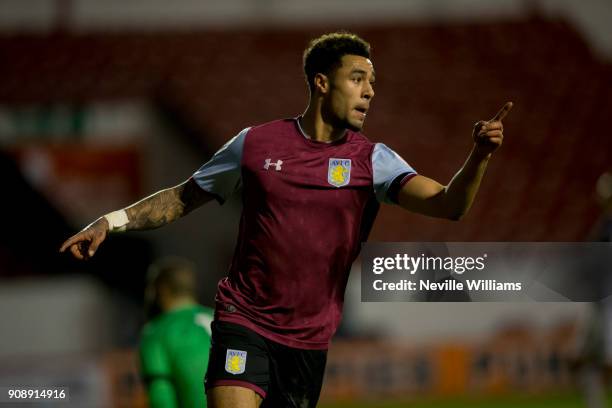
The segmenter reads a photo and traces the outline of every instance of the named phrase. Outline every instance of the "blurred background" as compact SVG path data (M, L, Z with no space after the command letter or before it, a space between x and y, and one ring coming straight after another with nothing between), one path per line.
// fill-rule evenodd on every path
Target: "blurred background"
M89 263L78 262L56 252L64 240L94 219L160 189L182 183L228 139L245 127L302 113L308 100L300 57L309 40L325 32L348 28L371 42L377 77L376 97L364 131L371 140L386 142L421 173L446 184L471 149L471 127L476 120L491 118L507 100L516 104L504 123L506 140L490 165L474 207L466 219L458 223L430 219L387 206L381 210L370 241L590 241L605 215L597 200L596 183L601 174L612 169L612 2L608 0L386 0L376 1L178 0L171 3L161 0L1 0L0 5L0 166L4 188L0 205L3 217L0 238L0 385L69 385L75 407L146 406L135 355L143 319L143 295L147 265L160 256L177 255L193 260L199 269L201 302L212 307L217 281L224 276L233 252L240 210L240 200L209 204L184 219L157 231L112 235ZM360 303L359 266L356 262L347 291L344 322L332 346L321 405L326 406L500 406L583 406L579 377L572 368L595 313L588 303Z

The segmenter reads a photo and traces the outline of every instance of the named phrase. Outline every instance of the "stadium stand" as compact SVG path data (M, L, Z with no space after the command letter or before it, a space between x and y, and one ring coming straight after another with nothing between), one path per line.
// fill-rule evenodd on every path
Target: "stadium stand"
M371 239L394 241L568 241L584 239L598 212L591 196L595 180L612 160L612 152L604 124L612 111L612 68L596 60L575 30L563 21L545 21L535 17L529 20L498 22L491 24L363 27L354 29L372 43L377 77L376 101L365 131L371 139L387 143L404 156L418 171L444 182L450 178L470 147L469 138L472 122L492 116L507 99L515 102L515 108L507 122L507 141L492 164L473 211L461 225L431 220L392 208L382 210ZM11 62L0 65L0 102L8 104L41 103L60 100L80 103L129 97L153 100L178 120L209 154L244 126L300 113L306 101L299 54L309 38L330 27L314 30L175 33L57 34L53 36L0 36L0 59Z

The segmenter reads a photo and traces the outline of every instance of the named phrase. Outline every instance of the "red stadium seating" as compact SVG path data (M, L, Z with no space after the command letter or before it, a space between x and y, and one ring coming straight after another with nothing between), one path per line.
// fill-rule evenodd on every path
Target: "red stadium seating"
M425 25L370 27L354 29L373 44L373 57L378 75L374 108L369 116L366 131L371 139L389 144L421 172L445 183L461 165L471 146L470 133L474 120L491 118L507 99L516 103L505 123L507 140L492 162L475 206L462 223L434 221L393 208L383 209L371 239L394 241L479 241L502 240L525 241L571 241L584 239L598 212L592 196L595 179L612 164L612 145L606 123L612 112L612 68L597 61L577 33L564 22L535 19L478 24ZM0 104L14 104L59 101L85 102L94 100L139 97L154 100L179 115L211 152L243 127L281 117L293 116L303 111L307 98L301 71L301 52L309 39L327 29L308 30L130 34L27 36L0 36Z

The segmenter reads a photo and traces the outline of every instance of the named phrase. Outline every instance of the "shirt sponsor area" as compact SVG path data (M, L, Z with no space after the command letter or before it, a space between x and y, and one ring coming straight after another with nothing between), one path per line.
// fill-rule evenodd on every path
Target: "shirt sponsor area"
M582 301L596 301L612 295L612 243L599 242L587 243L531 243L527 242L519 243L366 243L362 252L362 301Z

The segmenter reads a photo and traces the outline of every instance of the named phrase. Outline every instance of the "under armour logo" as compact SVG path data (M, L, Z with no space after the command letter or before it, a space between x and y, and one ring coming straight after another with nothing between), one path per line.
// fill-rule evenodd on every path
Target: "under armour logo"
M283 160L279 160L275 163L271 163L271 158L268 158L265 160L264 169L268 170L270 166L274 166L277 172L281 170L281 165L283 164Z

